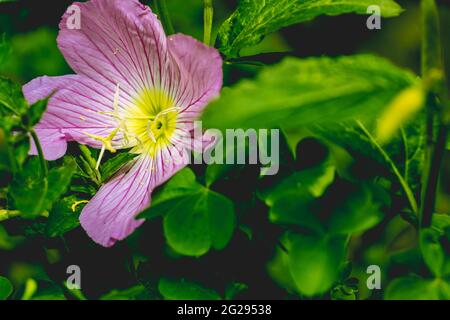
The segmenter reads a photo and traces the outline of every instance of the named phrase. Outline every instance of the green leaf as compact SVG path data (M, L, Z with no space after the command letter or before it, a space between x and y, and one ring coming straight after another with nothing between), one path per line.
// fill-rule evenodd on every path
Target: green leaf
M0 276L0 300L5 300L11 295L13 291L13 287L9 280L7 278L3 277Z
M27 218L33 218L45 211L50 210L53 204L60 196L66 192L70 183L72 176L76 169L76 164L72 157L66 157L62 166L54 168L49 171L48 177L42 179L40 172L39 161L37 157L32 157L25 165L23 171L19 173L10 186L10 192L11 196L14 200L15 207L22 212L23 216Z
M0 127L7 131L10 131L12 127L19 124L23 115L26 114L28 108L28 104L23 96L22 89L20 85L6 78L0 77Z
M327 224L330 232L337 234L351 234L364 231L369 229L380 223L384 216L380 209L383 204L375 194L375 192L386 193L385 190L372 188L366 185L361 185L340 203L337 208L334 208L330 217L327 221Z
M436 277L441 277L450 275L450 258L443 243L450 240L450 216L442 214L433 214L433 220L432 227L428 228L424 228L420 230L420 246L423 258L428 267Z
M281 224L293 224L319 231L323 229L319 220L310 207L314 201L323 195L329 185L333 182L335 175L335 168L328 160L315 167L296 172L289 176L273 187L268 189L259 191L258 196L270 207L269 218L271 222Z
M65 157L63 163L60 167L54 168L49 171L48 178L48 190L45 197L45 201L43 206L44 210L50 210L54 202L57 200L67 191L71 181L72 177L76 170L76 164L75 160L71 157Z
M101 172L102 181L106 181L110 178L124 165L132 160L136 157L136 154L134 154L127 152L123 152L105 162L100 168Z
M205 288L195 283L184 281L186 280L171 280L164 278L159 280L158 289L162 296L167 300L220 300L221 298L219 294L214 290Z
M366 14L369 6L375 5L380 6L382 17L390 17L399 15L402 11L401 7L393 0L348 0L346 1L338 0L241 0L236 11L224 23L219 30L218 39L218 49L229 58L239 57L239 53L242 48L258 44L268 34L276 31L284 27L303 22L309 21L320 15L336 15L348 13Z
M385 295L385 300L450 300L450 283L442 279L433 279L435 280L424 279L417 277L410 276L410 277L397 278L390 283L386 290Z
M238 295L242 292L248 289L248 286L245 284L244 283L232 282L227 287L225 291L225 300L233 300Z
M70 196L56 202L49 215L46 225L45 229L45 233L47 237L57 237L62 235L69 231L73 230L80 225L79 221L79 217L82 207L83 206L76 206L75 211L72 210L72 206L79 200L74 196Z
M229 199L217 193L206 190L197 194L185 197L169 210L164 219L164 232L169 245L177 252L185 255L194 256L200 256L206 253L212 247L218 250L223 249L231 239L235 226L234 205Z
M339 268L345 256L345 237L336 237L296 234L289 234L287 245L290 272L299 291L307 296L315 296L323 294L328 291L339 277Z
M178 173L159 191L154 194L151 206L140 214L138 218L150 219L164 214L164 231L168 244L178 253L190 256L199 256L205 254L212 247L217 250L223 249L231 239L235 226L235 215L233 202L224 196L205 187L195 180L195 176L191 169L185 168Z
M40 120L46 109L48 102L48 98L46 99L40 100L36 102L29 107L28 114L28 125L30 128L35 126Z
M9 188L9 192L14 202L14 206L27 218L33 218L42 213L45 209L47 190L48 192L48 182L47 178L42 178L40 174L40 169L39 160L37 157L33 157L25 164L23 169L14 179Z
M268 128L281 127L285 129L297 129L303 126L317 124L325 125L356 118L364 119L371 118L378 113L402 90L416 81L412 74L394 66L386 60L375 56L366 55L336 57L330 58L325 57L304 59L288 58L278 64L264 68L262 72L255 79L242 81L233 87L224 89L220 98L209 105L203 117L205 127L222 129L233 128Z
M4 34L0 36L0 64L2 64L4 60L8 57L11 52L11 49L9 45L6 40L6 35Z
M146 298L146 289L143 285L138 285L124 290L113 290L110 292L100 297L100 300L142 300Z

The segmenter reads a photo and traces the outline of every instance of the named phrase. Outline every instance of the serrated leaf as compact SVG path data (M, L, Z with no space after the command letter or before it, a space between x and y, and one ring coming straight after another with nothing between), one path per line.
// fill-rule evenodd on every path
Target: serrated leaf
M379 6L383 17L389 17L396 16L402 12L401 8L394 0L349 0L345 1L339 0L240 0L236 11L224 23L219 30L218 39L218 49L229 58L234 58L239 56L239 51L245 47L258 44L266 35L287 26L308 21L320 15L336 15L348 13L366 14L369 6L375 5Z
M203 116L204 127L223 129L232 128L272 128L281 127L285 129L297 129L303 126L316 124L329 125L338 122L356 118L365 119L370 118L382 111L391 100L395 96L403 89L412 85L416 80L412 74L394 66L386 60L375 56L367 55L356 55L337 58L328 58L324 57L303 59L288 58L278 64L264 68L262 72L253 80L244 80L231 88L225 88L220 98L209 105Z
M214 290L205 288L196 283L188 282L184 280L171 280L164 278L159 280L158 289L162 296L167 300L220 300L221 298L219 294Z
M49 215L45 228L45 233L47 237L57 237L62 235L69 231L73 230L80 225L79 221L79 217L81 210L82 206L81 205L74 207L72 206L79 200L74 196L70 196L59 201L54 205ZM75 211L72 209L75 208Z

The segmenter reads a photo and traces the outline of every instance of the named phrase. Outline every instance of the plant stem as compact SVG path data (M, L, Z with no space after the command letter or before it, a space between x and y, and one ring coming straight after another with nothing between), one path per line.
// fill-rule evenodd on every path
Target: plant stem
M47 163L45 159L41 145L39 141L39 139L35 131L34 130L30 130L30 133L37 149L40 162L42 179L48 175L48 170Z
M169 12L167 6L167 0L154 0L154 3L155 9L157 13L158 14L164 29L167 35L170 35L175 33L173 25L170 18Z
M391 166L392 171L397 178L401 186L407 197L410 206L412 211L417 214L418 210L418 206L413 192L408 184L391 158L381 146L367 129L361 121L357 120L357 123L361 129L371 142L384 158L387 163Z
M431 73L439 70L443 75L443 80L436 85L430 88L429 103L427 103L427 145L423 181L422 198L420 211L421 227L425 228L430 226L435 207L436 194L440 170L445 149L449 122L444 105L440 106L433 102L438 96L442 105L448 98L446 90L441 43L440 37L439 16L435 0L422 0L421 4L422 16L422 78L425 79L429 78ZM439 126L436 144L434 138L434 130L437 110L439 112ZM440 111L437 107L441 107Z
M210 46L211 44L211 38L213 19L214 11L213 4L213 0L204 0L204 41L203 41L205 45Z

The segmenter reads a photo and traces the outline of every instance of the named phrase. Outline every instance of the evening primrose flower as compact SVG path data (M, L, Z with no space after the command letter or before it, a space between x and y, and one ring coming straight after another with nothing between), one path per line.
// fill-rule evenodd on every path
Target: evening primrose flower
M163 183L186 164L186 156L193 147L191 139L195 121L207 103L219 94L222 84L222 59L216 50L206 46L189 36L178 34L167 37L158 19L147 6L142 5L138 0L92 0L85 3L75 3L81 10L81 29L68 28L69 12L62 17L57 43L65 58L76 74L58 77L38 77L23 87L28 102L32 103L55 92L49 100L47 110L35 129L40 139L45 157L49 160L58 159L66 153L68 141L75 141L101 150L101 156L105 151L114 152L120 149L128 149L137 156L104 185L83 209L80 218L81 225L95 242L107 247L126 237L142 224L143 220L136 220L135 216L150 203L150 195L153 189ZM31 153L36 155L36 149L33 145Z

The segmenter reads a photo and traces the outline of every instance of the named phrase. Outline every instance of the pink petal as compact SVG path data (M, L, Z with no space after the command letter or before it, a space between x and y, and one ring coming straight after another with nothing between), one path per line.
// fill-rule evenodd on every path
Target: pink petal
M108 247L114 245L116 241L123 240L142 224L144 220L136 220L135 216L150 204L150 194L155 187L163 183L185 165L175 165L174 163L165 160L170 159L169 154L175 152L174 150L164 149L154 158L147 156L141 156L131 163L127 164L112 180L103 185L97 193L83 209L80 219L81 224L91 238L97 243L103 246Z
M54 160L64 155L67 147L67 141L76 141L83 144L87 144L93 147L100 148L102 143L89 137L86 133L102 136L108 136L117 126L116 120L110 115L103 113L113 111L113 95L108 96L98 89L98 84L94 81L82 76L74 75L59 77L43 77L35 79L23 87L24 94L29 103L45 98L54 93L48 102L47 109L40 121L35 127L47 160ZM121 147L122 134L118 133L112 142L117 147ZM36 148L32 143L31 154L36 154Z
M76 73L95 79L107 90L113 92L118 82L126 92L134 92L147 88L158 86L162 84L162 75L167 73L168 63L166 38L161 24L148 7L143 5L137 0L92 0L85 3L73 3L80 8L81 16L81 26L80 30L68 28L67 21L72 14L68 12L64 15L60 25L60 32L57 40L59 47L67 61Z
M222 67L222 58L217 50L207 46L193 38L182 34L177 34L169 37L169 49L177 61L183 75L179 85L184 88L184 95L182 99L183 111L180 118L191 121L199 117L200 113L207 104L214 98L218 96L221 89L223 80Z

